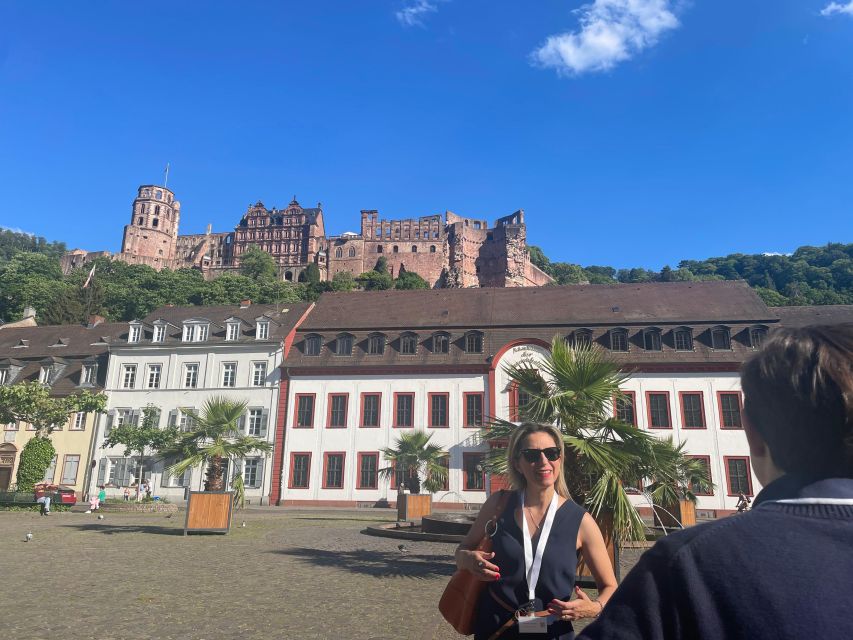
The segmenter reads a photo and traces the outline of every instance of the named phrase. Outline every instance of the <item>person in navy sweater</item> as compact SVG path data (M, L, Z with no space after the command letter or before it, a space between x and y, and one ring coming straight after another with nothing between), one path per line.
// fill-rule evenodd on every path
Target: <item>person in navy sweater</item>
M853 639L853 614L849 611L853 595L853 324L776 329L755 356L742 367L741 382L745 396L744 426L755 474L764 487L748 512L674 533L657 542L639 561L604 608L598 620L583 631L578 640L736 639L763 640L809 639Z

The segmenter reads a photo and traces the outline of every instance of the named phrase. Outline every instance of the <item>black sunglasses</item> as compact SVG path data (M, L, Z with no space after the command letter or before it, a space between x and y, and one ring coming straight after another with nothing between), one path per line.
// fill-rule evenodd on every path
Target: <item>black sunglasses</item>
M560 450L557 446L540 449L535 449L529 448L520 450L518 455L525 458L526 462L533 463L539 461L541 455L544 454L546 459L552 462L558 460L560 457Z

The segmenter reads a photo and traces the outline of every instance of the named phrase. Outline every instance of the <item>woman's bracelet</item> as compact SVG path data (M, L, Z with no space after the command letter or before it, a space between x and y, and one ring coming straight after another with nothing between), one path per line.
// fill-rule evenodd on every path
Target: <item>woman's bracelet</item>
M601 601L599 600L597 600L593 602L595 602L598 604L600 608L598 613L594 616L597 617L602 613L603 609L603 605Z

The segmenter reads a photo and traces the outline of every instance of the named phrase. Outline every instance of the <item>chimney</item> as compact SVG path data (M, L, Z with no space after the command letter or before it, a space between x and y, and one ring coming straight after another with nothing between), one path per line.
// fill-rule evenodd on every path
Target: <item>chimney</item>
M87 328L91 329L100 324L104 323L106 319L102 316L92 314L94 315L90 315L87 324Z
M240 309L244 309L248 308L251 304L251 300L247 299L240 301Z
M24 307L23 314L23 319L31 318L35 319L36 315L36 311L34 307L28 305Z

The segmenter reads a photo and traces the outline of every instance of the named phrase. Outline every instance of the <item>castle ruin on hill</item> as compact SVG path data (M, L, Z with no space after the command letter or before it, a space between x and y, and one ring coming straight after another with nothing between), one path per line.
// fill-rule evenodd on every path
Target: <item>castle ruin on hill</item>
M389 270L395 277L403 270L417 273L433 287L502 287L539 286L553 282L550 277L531 263L526 244L526 229L523 209L498 219L490 227L487 220L463 217L450 212L422 217L397 220L381 219L377 210L361 210L361 232L326 236L322 206L304 208L295 198L283 209L268 209L261 201L249 206L232 232L212 232L210 224L204 234L178 235L181 208L172 191L157 185L142 185L133 202L130 222L124 228L122 247L119 253L71 250L62 257L63 272L67 273L100 257L161 269L195 268L209 278L240 270L242 254L254 246L272 255L283 281L304 281L304 272L310 264L316 264L323 280L331 280L337 273L348 272L355 276L373 269L380 257L386 257Z

